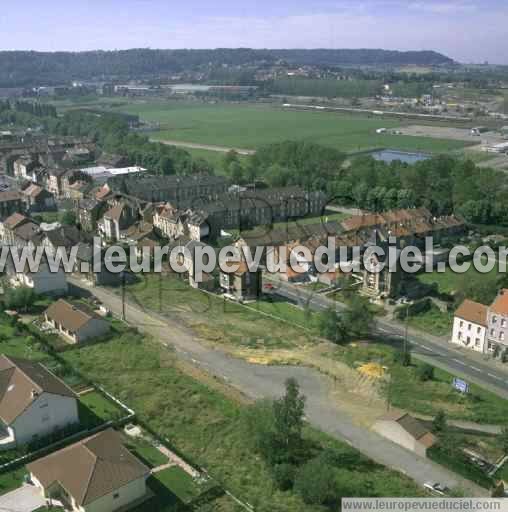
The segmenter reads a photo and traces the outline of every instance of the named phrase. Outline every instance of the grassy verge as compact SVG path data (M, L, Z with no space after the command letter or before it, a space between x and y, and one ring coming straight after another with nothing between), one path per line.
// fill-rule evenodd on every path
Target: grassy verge
M201 487L184 471L180 468L175 466L155 474L155 478L163 485L176 495L182 502L187 503L198 497L202 491Z
M428 311L409 317L408 322L409 326L436 336L443 336L450 335L453 323L453 312L443 312L433 304Z
M434 379L423 382L419 379L418 370L424 363L413 359L411 366L405 367L398 363L394 362L396 347L378 342L350 343L349 345L335 347L328 355L346 363L351 367L356 368L366 363L373 362L385 367L390 377L389 381L379 381L379 389L390 401L393 406L416 414L433 416L440 410L444 410L450 419L464 420L482 423L504 425L508 420L508 402L494 394L474 384L470 384L470 393L466 396L454 390L452 386L453 375L443 370L434 368Z
M468 461L462 454L451 452L437 445L427 450L427 456L432 460L444 466L467 479L470 480L487 489L493 488L493 479L488 476L479 468Z

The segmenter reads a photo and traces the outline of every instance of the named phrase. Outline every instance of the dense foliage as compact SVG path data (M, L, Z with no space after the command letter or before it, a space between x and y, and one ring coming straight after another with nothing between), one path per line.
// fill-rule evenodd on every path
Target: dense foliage
M241 66L257 64L272 65L282 59L293 65L320 65L327 66L350 65L391 65L396 66L412 64L425 65L451 65L454 61L438 53L429 51L404 52L380 50L328 50L324 49L306 50L257 50L241 48L240 49L180 50L136 49L117 51L60 52L8 51L0 52L0 87L23 86L34 84L56 84L78 78L85 79L108 76L135 76L170 73L202 68L229 66Z
M444 155L410 165L397 161L389 164L366 157L358 158L329 185L328 190L333 195L359 207L374 211L383 211L395 208L405 208L424 205L437 215L454 213L462 216L469 222L483 224L508 224L508 211L505 206L508 199L508 179L505 173L486 168L477 168L473 162Z

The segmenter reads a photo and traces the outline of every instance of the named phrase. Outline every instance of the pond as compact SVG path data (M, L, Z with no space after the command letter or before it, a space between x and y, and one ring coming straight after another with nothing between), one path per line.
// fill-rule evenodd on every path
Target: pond
M431 158L431 155L425 153L417 152L407 152L392 150L386 149L388 150L382 150L371 153L371 155L374 159L389 163L393 161L399 160L405 163L411 164Z

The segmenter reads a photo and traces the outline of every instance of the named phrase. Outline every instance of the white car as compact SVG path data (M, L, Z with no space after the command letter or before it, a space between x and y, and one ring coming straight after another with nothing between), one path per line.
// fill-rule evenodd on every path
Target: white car
M424 484L424 488L430 492L444 497L449 490L448 487L445 486L439 483L431 482L427 482Z

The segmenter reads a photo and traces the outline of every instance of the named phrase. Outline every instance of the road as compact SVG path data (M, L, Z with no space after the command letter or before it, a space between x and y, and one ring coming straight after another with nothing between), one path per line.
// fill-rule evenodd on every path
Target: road
M340 440L345 441L380 464L397 470L421 484L427 481L438 481L450 487L460 487L473 496L486 496L486 491L429 460L424 459L375 433L352 422L329 398L334 386L332 380L313 369L302 367L256 365L233 357L220 349L208 347L200 343L194 332L184 326L176 319L161 316L154 312L144 311L141 306L126 302L126 321L163 344L174 346L179 357L222 379L253 399L279 397L283 392L286 379L293 377L297 379L307 399L306 413L307 419L314 426ZM93 288L71 277L69 282L82 291L91 293L110 309L115 316L121 316L122 308L121 298L111 292L98 287Z
M482 356L455 348L443 339L408 329L408 339L412 354L417 358L423 360L488 389L502 397L508 399L508 375L505 370L501 369L492 363L485 362ZM339 313L344 310L346 306L322 295L291 284L271 280L274 285L274 292L302 306L306 305L315 311L322 311L334 306ZM375 323L374 332L384 337L389 337L403 340L405 336L405 327L395 322L379 318Z
M152 142L158 142L163 144L186 148L193 149L199 149L218 152L227 153L233 151L241 155L253 155L256 151L251 149L239 148L228 147L213 145L208 145L190 142L170 140L163 140L151 139Z

